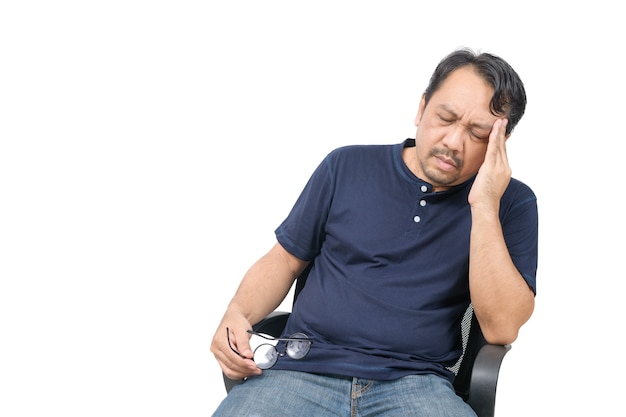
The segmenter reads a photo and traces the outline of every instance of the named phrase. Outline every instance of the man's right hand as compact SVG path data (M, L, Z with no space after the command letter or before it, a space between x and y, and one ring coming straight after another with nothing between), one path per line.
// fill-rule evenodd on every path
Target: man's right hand
M229 319L227 314L219 325L211 344L211 350L218 362L224 374L231 379L242 379L250 376L262 374L262 370L258 368L253 360L253 352L249 344L250 334L246 331L252 328L249 322L244 319L235 320Z

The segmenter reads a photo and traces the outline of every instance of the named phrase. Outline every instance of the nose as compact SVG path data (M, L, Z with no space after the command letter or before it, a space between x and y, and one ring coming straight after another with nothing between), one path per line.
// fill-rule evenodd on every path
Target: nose
M466 133L466 129L459 124L455 124L450 126L443 139L443 144L448 148L453 151L461 151L463 147L463 144Z

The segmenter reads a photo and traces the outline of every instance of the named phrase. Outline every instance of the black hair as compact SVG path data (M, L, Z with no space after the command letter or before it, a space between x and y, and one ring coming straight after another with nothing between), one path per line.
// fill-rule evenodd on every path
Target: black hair
M506 134L510 134L524 114L526 105L526 93L523 83L515 70L504 59L489 53L478 53L466 48L461 48L454 51L440 61L432 75L429 84L424 93L425 102L426 106L434 93L438 89L446 78L455 70L469 65L487 82L493 87L494 91L490 104L490 110L495 115L505 115L508 119Z

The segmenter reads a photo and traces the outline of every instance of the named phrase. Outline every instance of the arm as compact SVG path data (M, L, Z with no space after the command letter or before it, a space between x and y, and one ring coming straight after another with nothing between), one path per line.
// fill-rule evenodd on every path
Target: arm
M253 354L249 344L249 335L246 331L272 311L280 304L289 291L295 279L308 263L293 256L277 243L270 251L261 258L248 270L227 309L214 335L211 346L211 351L215 356L224 374L232 379L238 379L261 373L252 360ZM232 351L228 345L226 333L229 327L231 344L244 358Z
M511 178L511 172L506 155L505 136L506 119L500 119L495 122L490 136L485 159L478 173L468 199L472 215L472 226L470 236L470 252L469 281L472 304L486 340L493 344L510 344L516 339L520 328L530 317L534 308L534 294L514 265L505 242L499 217L500 200Z

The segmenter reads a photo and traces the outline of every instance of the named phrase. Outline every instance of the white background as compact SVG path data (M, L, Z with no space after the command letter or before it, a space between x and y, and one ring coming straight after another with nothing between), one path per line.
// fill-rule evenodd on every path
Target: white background
M208 347L222 313L246 269L274 243L274 232L323 155L338 146L359 143L396 143L414 134L413 120L421 94L438 60L461 45L501 55L517 69L528 90L528 110L508 143L514 176L530 185L537 193L540 212L540 257L536 311L505 358L498 386L498 416L617 415L622 406L617 380L625 372L619 334L623 327L623 210L621 203L624 150L623 18L615 1L534 3L382 1L130 1L4 1L0 13L0 416L209 416L225 394L219 369Z

